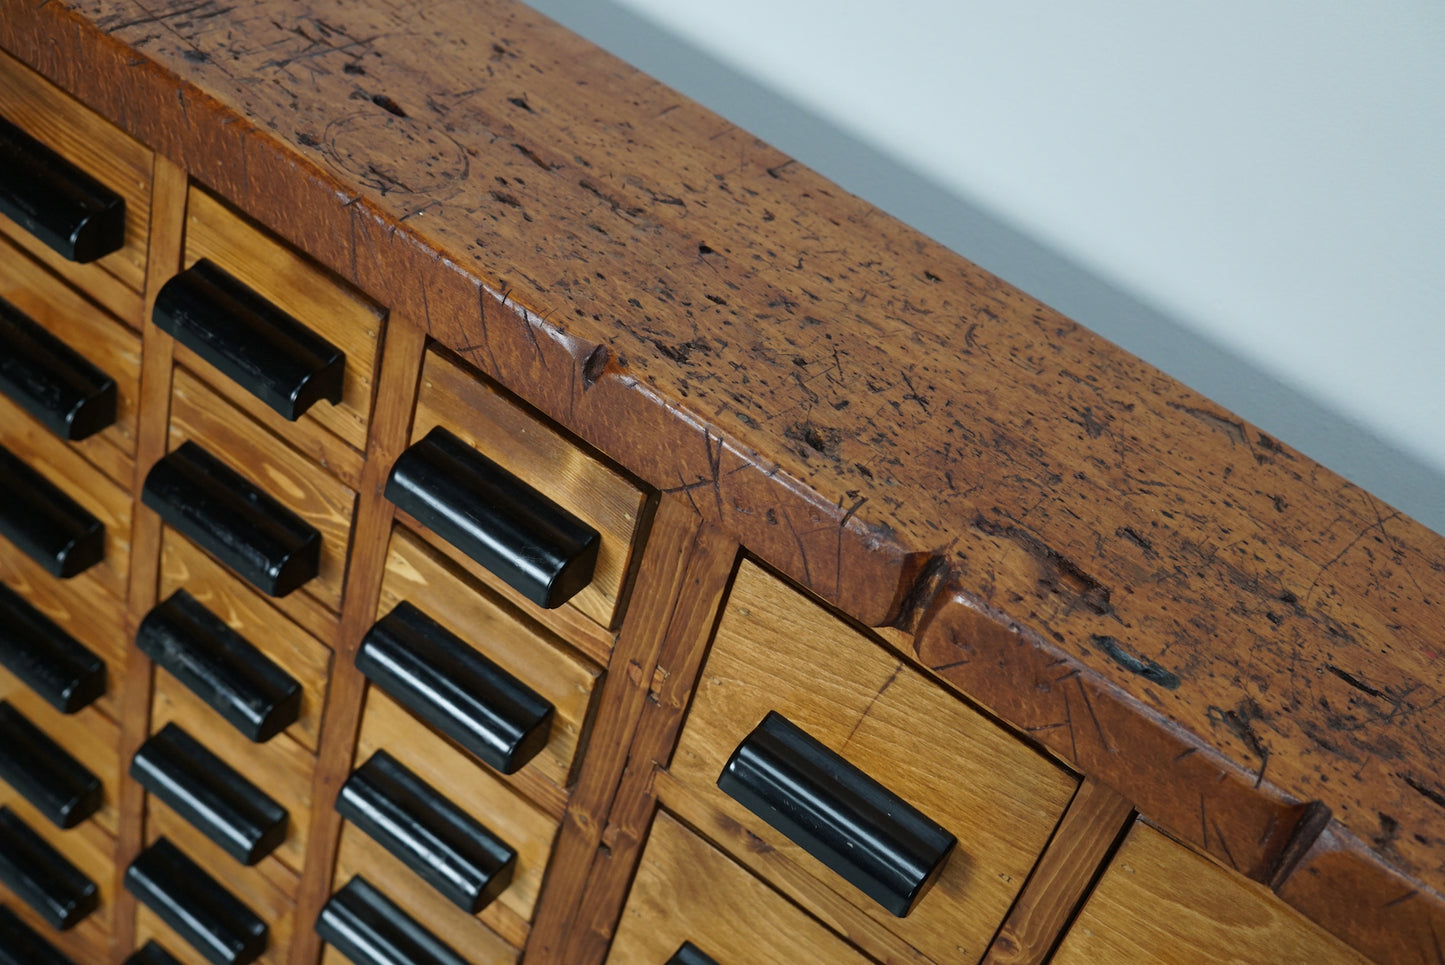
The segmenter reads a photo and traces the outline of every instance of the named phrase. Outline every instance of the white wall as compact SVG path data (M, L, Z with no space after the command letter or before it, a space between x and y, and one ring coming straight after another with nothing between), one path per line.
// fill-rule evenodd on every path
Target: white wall
M1445 532L1445 116L1445 5L1438 0L1157 2L1101 0L1080 4L962 0L729 0L530 0L535 6L1222 403L1432 526Z

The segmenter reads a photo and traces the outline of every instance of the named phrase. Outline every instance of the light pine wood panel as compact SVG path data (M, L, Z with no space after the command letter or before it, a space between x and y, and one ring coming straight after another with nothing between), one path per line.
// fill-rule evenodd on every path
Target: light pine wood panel
M189 198L184 265L188 267L201 258L208 258L346 354L342 402L335 406L321 400L294 424L277 417L273 428L283 429L283 434L314 437L315 427L322 426L358 451L364 449L376 369L377 349L384 313L353 289L238 215L201 189L193 188ZM211 382L232 398L246 392L205 363L199 363Z
M117 482L129 488L133 471L130 457L134 455L141 357L140 338L136 333L74 291L6 241L0 239L0 296L116 381L117 396L115 424L87 439L72 444Z
M469 962L481 965L517 960L528 934L528 924L508 909L494 902L475 917L452 904L401 862L353 825L345 824L343 829L334 878L334 889L339 890L355 875L360 874L417 921Z
M543 627L464 577L428 545L400 527L393 532L377 617L381 618L404 599L412 603L554 705L554 716L547 745L523 770L533 770L561 789L567 787L572 761L591 708L601 670L577 656Z
M558 822L518 794L499 777L443 740L373 685L367 691L363 721L355 759L357 765L365 762L377 749L385 749L444 796L471 815L518 852L512 883L495 901L525 920L530 920L550 854Z
M111 835L115 834L118 820L117 795L121 763L117 760L118 732L116 724L92 705L70 715L58 712L6 671L0 668L0 699L6 700L100 780L103 790L103 805L86 823L94 823ZM8 786L0 782L0 791L9 791Z
M152 156L149 150L12 58L0 53L0 113L126 200L125 244L122 249L89 265L76 265L54 256L66 275L103 298L111 286L92 283L98 275L109 274L136 293L143 289L150 214ZM29 249L49 251L7 218L0 216L4 229ZM133 312L120 311L133 324L140 322ZM139 300L134 296L128 308Z
M824 965L865 964L868 959L661 810L657 815L609 957L609 965L653 965L665 962L687 940L706 954L727 965L776 965L781 962Z
M1055 965L1174 963L1182 965L1204 962L1233 965L1365 965L1367 960L1310 922L1262 886L1217 865L1142 823L1136 823L1077 917L1051 961Z
M281 862L297 874L303 869L311 805L312 775L315 761L307 749L283 733L260 745L251 742L222 720L205 704L166 674L156 674L150 731L155 734L168 723L175 723L286 809L288 816L287 836L272 854Z
M118 691L121 685L128 638L124 613L95 582L82 580L59 581L19 552L0 552L0 581L24 598L46 617L89 649L106 664L107 679L105 692L92 706L112 720L118 719Z
M901 663L896 657L749 562L743 565L736 578L670 772L693 792L855 904L864 914L940 962L977 962L1018 893L1074 792L1076 780L1013 736ZM897 919L714 787L726 759L770 710L775 710L957 836L958 844L932 888L905 919Z
M633 540L645 503L645 493L615 471L560 434L555 427L505 397L485 381L435 352L427 353L411 436L413 443L439 424L447 428L499 465L598 530L602 538L593 582L567 603L605 627L611 626L633 550ZM481 574L486 572L447 546L449 551Z
M315 754L331 659L331 651L267 603L265 597L227 571L186 539L167 529L163 535L159 598L163 600L182 588L289 674L302 686L302 701L299 718L284 732Z
M269 930L267 949L258 961L269 964L286 962L295 923L293 912L293 894L276 882L287 882L286 878L277 874L277 869L262 866L244 867L211 842L188 828L179 816L163 806L147 810L145 840L148 846L162 836L168 839L267 924Z
M99 520L105 529L104 559L65 582L95 582L117 600L126 599L131 535L131 501L126 491L120 488L78 453L30 418L17 414L0 422L0 443ZM0 545L9 553L11 544L0 540Z
M274 603L321 638L329 642L334 634L335 612L339 610L355 497L354 492L318 468L228 403L184 369L177 369L174 376L170 439L171 450L192 439L321 532L322 544L319 574L299 591L324 605L332 614L321 633L316 631L317 617L294 592Z

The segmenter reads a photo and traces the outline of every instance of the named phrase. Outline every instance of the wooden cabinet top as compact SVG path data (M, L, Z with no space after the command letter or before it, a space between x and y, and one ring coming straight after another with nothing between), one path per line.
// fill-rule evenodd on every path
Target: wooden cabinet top
M3 46L390 310L389 323L418 326L658 490L678 492L757 555L1080 769L1118 787L1173 833L1282 892L1312 918L1346 915L1359 900L1389 906L1360 928L1409 931L1403 950L1445 934L1445 726L1444 539L1053 310L840 189L774 149L512 0L305 0L228 5L190 0L11 0L0 23Z

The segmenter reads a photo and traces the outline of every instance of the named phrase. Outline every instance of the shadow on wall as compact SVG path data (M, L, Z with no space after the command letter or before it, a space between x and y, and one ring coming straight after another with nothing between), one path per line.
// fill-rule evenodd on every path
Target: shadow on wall
M1272 375L1031 238L967 200L952 193L650 21L606 0L525 0L531 6L794 157L836 183L1050 305L1376 495L1437 532L1445 535L1445 502L1438 498L1445 481L1432 467L1366 431L1328 404L1283 384Z

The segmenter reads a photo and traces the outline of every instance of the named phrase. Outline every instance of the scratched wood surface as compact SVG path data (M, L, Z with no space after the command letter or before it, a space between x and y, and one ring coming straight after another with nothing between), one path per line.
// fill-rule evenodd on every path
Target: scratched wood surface
M1442 668L1435 610L1445 593L1445 542L1428 530L1073 323L846 194L770 148L515 3L306 0L230 7L205 0L11 2L0 22L2 43L375 298L426 322L429 332L653 485L675 491L773 565L867 623L912 627L931 601L982 613L1035 659L1061 660L1057 676L1102 681L1124 711L1117 731L1075 729L1107 753L1177 741L1176 754L1204 746L1247 812L1255 793L1285 809L1319 799L1379 865L1418 880L1437 907L1445 884L1445 785L1439 780ZM1290 835L1243 870L1271 878L1288 871ZM984 704L1006 703L1016 683L981 675ZM1227 860L1223 840L1202 829L1169 828ZM1179 796L1208 783L1203 771L1180 784ZM1123 737L1148 730L1167 739L1131 744ZM1361 907L1347 887L1337 910ZM1155 758L1125 763L1146 775ZM922 643L954 648L957 634ZM935 629L955 619L935 609Z

